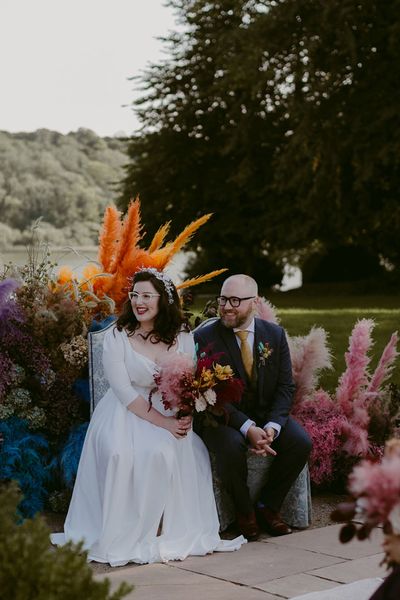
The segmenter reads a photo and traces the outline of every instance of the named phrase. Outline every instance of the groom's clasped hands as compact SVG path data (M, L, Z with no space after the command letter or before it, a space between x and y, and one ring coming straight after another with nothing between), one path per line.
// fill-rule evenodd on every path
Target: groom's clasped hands
M272 456L276 456L277 454L270 446L274 438L274 431L271 427L265 430L253 424L248 430L247 435L247 439L250 445L250 451L255 454L261 456L267 456L268 454Z

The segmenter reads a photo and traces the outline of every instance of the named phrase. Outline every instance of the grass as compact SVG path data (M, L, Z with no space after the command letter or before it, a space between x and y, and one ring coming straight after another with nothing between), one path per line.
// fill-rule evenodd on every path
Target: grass
M300 309L281 309L277 312L281 320L281 324L291 336L307 334L313 326L323 327L329 334L329 344L333 357L333 369L329 371L324 371L321 375L320 383L323 388L329 391L333 391L337 385L339 377L345 369L345 359L344 355L348 347L349 336L357 320L363 318L372 318L375 322L373 333L374 344L371 354L371 369L375 368L383 350L390 338L392 333L399 328L400 316L400 309L365 309L355 308L333 309ZM398 360L396 368L390 380L400 386L400 366Z
M289 292L277 292L265 294L271 302L275 306L282 325L290 336L304 335L308 333L313 326L323 327L328 333L329 344L333 357L333 370L321 373L320 385L328 391L333 391L336 387L340 376L345 368L345 359L344 355L348 347L349 336L357 320L364 318L370 318L376 321L372 336L374 340L374 345L371 352L371 369L375 368L385 346L388 342L393 332L400 329L400 296L394 294L390 295L366 294L350 294L342 293L333 287L329 288L315 286L307 289L293 290ZM398 359L391 380L395 384L400 385L400 359ZM203 307L206 300L197 303L199 310Z

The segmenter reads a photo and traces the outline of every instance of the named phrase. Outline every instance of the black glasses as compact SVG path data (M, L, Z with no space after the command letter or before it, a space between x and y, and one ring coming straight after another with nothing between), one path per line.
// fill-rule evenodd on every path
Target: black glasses
M243 297L243 298L232 296L233 297L219 296L216 299L216 300L219 306L224 306L229 302L231 306L231 307L236 308L240 306L241 302L247 300L256 298L254 297L256 296L247 297Z

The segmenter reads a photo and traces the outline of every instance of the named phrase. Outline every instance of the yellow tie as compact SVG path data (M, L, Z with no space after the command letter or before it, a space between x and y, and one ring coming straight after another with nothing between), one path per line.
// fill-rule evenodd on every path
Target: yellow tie
M241 354L244 368L250 380L252 376L253 354L247 339L249 332L244 330L239 331L235 332L239 338L241 342Z

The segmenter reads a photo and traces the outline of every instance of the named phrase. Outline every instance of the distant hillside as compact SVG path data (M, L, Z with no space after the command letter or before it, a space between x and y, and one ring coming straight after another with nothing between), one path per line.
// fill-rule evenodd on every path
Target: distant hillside
M30 237L29 230L33 222L42 217L40 228L43 238L56 245L89 245L96 242L102 214L105 206L117 197L117 187L124 174L123 166L127 161L124 142L115 138L102 138L86 128L66 135L43 128L31 133L16 133L0 132L0 250L14 245L25 244Z

